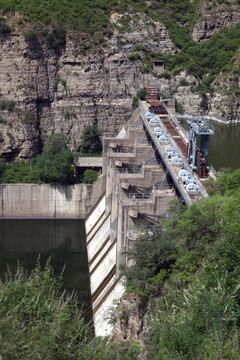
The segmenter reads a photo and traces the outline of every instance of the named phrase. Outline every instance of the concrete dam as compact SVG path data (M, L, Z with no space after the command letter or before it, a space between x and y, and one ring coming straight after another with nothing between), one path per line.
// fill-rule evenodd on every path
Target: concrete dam
M104 136L103 141L103 174L106 178L106 184L105 191L86 219L86 235L94 325L96 335L110 335L112 331L112 326L108 321L109 312L115 301L119 299L124 292L124 284L119 272L120 265L128 265L128 260L124 253L130 249L132 244L141 233L144 225L157 223L167 211L171 200L178 198L188 206L200 199L208 196L204 186L205 176L203 169L205 162L204 154L194 149L194 164L190 153L188 160L187 153L189 153L187 136L171 110L165 103L154 100L154 101L142 101L128 122L116 136ZM159 126L163 129L166 135L165 139L160 139L156 131ZM190 187L185 184L180 172L188 174L187 180L191 178ZM177 160L172 161L175 157L169 155L167 151L170 147L176 149L174 155L178 154ZM153 111L157 121L152 121L148 118L149 110ZM197 168L197 157L201 160L200 164ZM200 132L205 136L208 129ZM153 103L158 110L158 116L154 108ZM213 134L207 132L207 136Z
M29 184L23 185L15 185L6 184L0 185L0 217L25 218L43 217L50 218L84 218L91 294L92 310L95 332L98 337L112 334L112 326L108 320L110 310L124 293L124 283L120 276L120 264L128 265L128 260L124 253L130 249L133 243L143 230L142 225L158 223L161 217L167 212L170 201L178 198L188 206L199 199L208 196L204 186L205 177L196 174L196 168L187 157L189 150L187 137L175 118L170 100L167 104L150 97L147 101L142 101L127 123L118 134L113 136L107 135L103 137L103 147L102 174L94 185L79 184L65 187ZM186 172L192 180L192 186L186 185L180 175L181 171ZM204 167L204 159L200 156L200 172ZM171 157L168 152L169 147L175 149ZM161 139L159 135L161 130L165 135Z

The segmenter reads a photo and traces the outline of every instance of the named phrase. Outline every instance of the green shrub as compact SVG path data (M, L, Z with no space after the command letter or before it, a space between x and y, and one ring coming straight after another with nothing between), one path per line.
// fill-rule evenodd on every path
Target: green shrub
M37 32L34 30L30 30L24 33L24 35L25 41L30 42L32 42L37 40Z
M101 153L102 149L102 146L100 138L100 133L96 125L91 126L87 127L84 130L82 140L80 147L80 151L83 153L89 154L90 155L97 154Z
M4 159L2 158L0 158L0 179L1 177L4 172L6 167L6 163Z
M134 96L132 100L132 105L133 109L136 109L138 107L139 103L139 98L136 96Z
M60 84L61 82L62 86L66 87L67 81L64 79L60 79Z
M22 124L36 124L37 122L37 118L33 115L30 113L25 113L25 114L21 119Z
M208 98L206 94L207 93L201 93L201 97L202 97L200 104L200 106L203 110L205 113L208 109Z
M94 170L89 169L91 170L87 170L84 172L83 181L84 184L93 184L98 178L98 172Z
M148 48L141 44L137 44L136 46L135 44L134 51L138 52L139 51L147 52L150 50Z
M133 109L136 109L137 108L139 103L139 99L141 100L145 100L146 98L146 89L142 88L143 89L138 90L137 95L133 97L132 104Z
M177 113L182 114L184 113L184 108L176 99L175 102L175 109Z
M132 61L134 61L141 60L141 56L138 52L133 54L128 55L128 59Z
M68 139L62 134L55 134L48 138L41 154L37 158L25 161L26 160L20 160L9 163L4 168L4 170L1 175L0 182L3 183L45 183L68 184L75 183L74 168L73 166L74 156L68 147Z
M62 287L62 281L61 277L53 277L53 271L48 261L43 270L38 262L35 268L28 276L26 270L19 266L15 275L8 272L6 282L4 283L0 282L0 297L1 301L0 314L1 319L0 326L0 332L1 336L0 349L1 356L5 359L18 360L24 360L41 359L50 360L54 359L71 360L110 360L114 359L129 360L137 360L140 350L140 346L138 342L131 343L127 342L116 344L110 342L108 338L94 338L91 324L87 324L84 318L84 314L75 293L69 294Z
M143 89L139 89L137 93L137 97L141 100L145 100L146 98L146 89L142 88Z
M238 96L240 95L240 89L238 88L236 89L234 89L234 93L237 97Z
M150 70L148 66L145 66L140 69L141 73L146 74L144 73L149 73Z
M15 102L13 101L5 100L1 100L0 103L0 110L8 110L6 111L12 112L15 106Z
M68 147L68 139L63 134L57 133L48 138L44 147L42 154L37 157L36 163L36 167L39 173L39 177L42 182L48 183L67 184L71 184L75 182L73 163L74 161L74 155Z
M0 19L0 35L3 34L9 33L11 31L10 28L6 22L2 19Z
M184 79L183 78L180 82L179 86L189 86L189 83Z
M160 78L169 79L171 79L171 74L169 72L165 71L157 76Z
M66 32L63 26L59 25L55 25L52 30L47 34L46 39L48 46L56 51L58 51L65 46L66 42Z

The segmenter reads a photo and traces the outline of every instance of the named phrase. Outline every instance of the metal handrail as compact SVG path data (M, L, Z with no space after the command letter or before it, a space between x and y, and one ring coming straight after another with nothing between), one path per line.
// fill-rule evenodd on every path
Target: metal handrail
M139 124L131 124L133 125L128 125L128 129L143 129L143 126Z
M109 148L108 154L123 153L134 153L134 149L131 147L132 148L128 147L130 148L114 148L116 149L112 148L112 149Z
M103 133L102 136L104 138L116 138L118 134L116 133L113 134L109 133Z
M187 132L180 123L177 118L166 105L162 99L161 101L163 106L166 111L175 124L176 124L187 138L188 138L188 134Z
M192 201L187 192L183 189L181 184L177 181L177 177L171 165L167 159L165 158L165 154L161 148L159 143L155 136L154 137L153 131L148 122L145 116L147 112L147 110L144 105L141 101L139 101L140 109L140 115L149 134L150 135L155 146L157 148L166 164L173 179L175 179L175 184L181 193L185 202L187 205L191 205ZM200 193L202 197L208 197L208 195L205 189L198 178L197 179L197 184L199 187ZM184 157L180 155L180 157L182 160L185 169L191 173L189 174L193 174L193 171ZM169 137L169 141L172 146L175 147L176 145L170 135Z
M129 199L134 200L142 200L151 199L152 195L152 193L129 193L128 196Z
M141 174L143 171L142 166L141 168L137 168L133 169L129 168L114 168L114 175L119 174Z
M151 141L150 143L147 139L135 139L134 144L137 145L151 145Z
M165 190L170 190L171 189L169 185L156 185L154 184L152 189L154 190L152 191Z

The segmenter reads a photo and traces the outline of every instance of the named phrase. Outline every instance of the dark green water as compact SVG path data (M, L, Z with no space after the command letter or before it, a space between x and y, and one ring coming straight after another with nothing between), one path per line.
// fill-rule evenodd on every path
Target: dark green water
M85 309L90 308L90 292L85 237L84 220L26 220L0 219L0 277L4 279L7 268L7 264L13 272L19 260L21 265L29 271L34 268L39 254L41 265L45 265L48 258L51 257L51 263L54 269L55 275L60 275L64 267L63 282L63 287L69 291L76 290L78 294L79 302L85 304Z
M213 125L215 129L215 134L209 137L208 161L215 169L217 171L222 168L231 168L235 170L240 168L240 124L232 124L227 125L219 123L212 121L210 125ZM189 128L187 123L182 119L181 123L187 132ZM198 145L200 145L200 136L198 140Z
M223 167L227 168L229 167L235 170L240 168L240 124L236 124L226 125L214 122L210 123L214 126L215 130L215 135L210 136L208 156L208 159L211 165L217 170Z

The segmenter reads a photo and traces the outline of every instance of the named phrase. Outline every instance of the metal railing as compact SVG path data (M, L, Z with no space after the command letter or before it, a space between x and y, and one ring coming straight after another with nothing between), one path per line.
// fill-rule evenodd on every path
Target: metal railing
M187 205L191 205L192 201L192 200L189 195L186 191L184 187L178 181L177 175L173 169L172 165L166 157L166 155L161 147L159 142L157 138L155 137L152 129L148 121L145 116L147 110L144 105L141 101L139 101L140 109L140 115L149 134L156 148L159 152L168 169L171 176L176 186L180 192L184 200ZM208 197L208 195L205 189L198 178L197 179L197 184L199 187L200 193L202 197ZM180 155L180 157L183 163L184 168L188 171L193 175L193 171L184 157ZM169 141L171 145L171 146L175 147L176 145L170 135L169 137Z
M172 187L167 184L165 185L156 185L154 184L152 189L154 190L152 191L166 190L170 190Z
M151 145L151 142L146 139L135 139L134 144L137 145Z
M152 198L152 192L150 193L130 193L128 194L128 198L131 200L148 200Z
M142 167L140 168L114 168L114 175L121 174L142 174L143 170Z
M128 147L130 148L116 147L118 148L108 148L108 154L123 153L134 153L134 148L130 147L132 148Z
M102 136L104 138L116 138L118 134L119 133L113 133L115 134L111 133L103 133Z
M188 138L188 134L187 131L186 131L178 120L177 118L166 105L162 99L161 101L163 106L167 113L176 125L177 125L184 135L185 136Z
M128 130L134 129L132 130L139 129L143 129L143 125L141 124L136 124L134 125L133 123L132 125L128 125Z
M153 159L145 160L143 161L142 165L145 166L154 165L158 165L161 163L155 158L151 158Z

